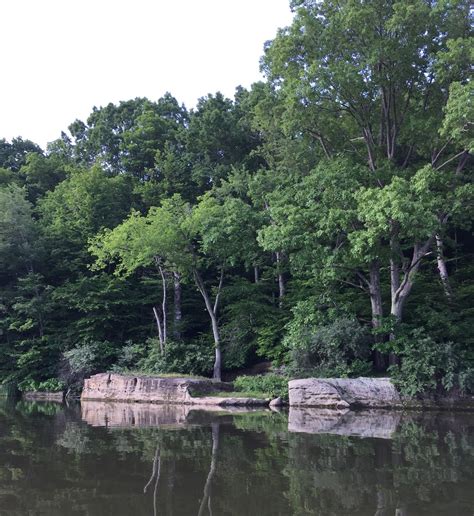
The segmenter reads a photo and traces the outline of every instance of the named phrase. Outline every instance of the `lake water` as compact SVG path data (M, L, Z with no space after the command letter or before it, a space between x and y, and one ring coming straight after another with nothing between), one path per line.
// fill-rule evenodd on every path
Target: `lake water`
M20 402L0 405L0 516L153 516L157 515L238 516L338 515L405 516L426 515L473 516L474 509L474 414L404 414L393 412L375 412L336 414L324 411L300 410L279 413L267 411L226 413L202 411L184 407L89 403L67 406L59 404Z

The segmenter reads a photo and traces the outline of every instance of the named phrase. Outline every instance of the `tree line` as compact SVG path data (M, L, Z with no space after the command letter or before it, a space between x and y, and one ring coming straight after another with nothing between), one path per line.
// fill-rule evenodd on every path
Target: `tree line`
M356 375L389 372L404 392L411 395L428 389L469 390L473 386L472 304L473 120L471 65L474 55L470 3L463 0L435 2L421 0L350 2L293 0L294 22L265 45L261 66L267 79L247 89L238 87L232 100L218 93L202 97L191 111L168 93L156 101L138 98L94 109L85 122L77 120L44 150L24 139L0 140L0 377L27 387L73 383L89 372L112 368L211 375L219 380L223 370L238 369L266 359L285 366L289 375Z

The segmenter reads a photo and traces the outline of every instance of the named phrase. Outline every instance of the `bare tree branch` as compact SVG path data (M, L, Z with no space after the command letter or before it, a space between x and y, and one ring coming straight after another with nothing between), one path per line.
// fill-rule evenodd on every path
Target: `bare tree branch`
M463 155L466 151L464 149L463 151L457 154L446 161L437 167L436 168L435 170L439 170L446 165L452 161Z

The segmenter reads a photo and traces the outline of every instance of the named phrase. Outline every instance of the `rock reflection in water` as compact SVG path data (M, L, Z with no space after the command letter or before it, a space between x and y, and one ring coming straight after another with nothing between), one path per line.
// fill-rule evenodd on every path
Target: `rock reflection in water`
M90 404L53 411L49 406L21 404L0 410L0 516L29 516L33 514L53 516L118 516L183 515L220 516L363 516L473 516L474 415L385 412L331 414L308 411L288 414L264 411L229 414L196 411L194 407L129 404Z
M325 409L320 409L290 408L288 428L290 432L301 432L313 434L329 434L370 438L391 439L396 431L402 418L410 419L410 416L394 411L367 410L363 411L355 411L345 410L341 411Z
M82 401L81 406L82 419L88 424L95 427L122 428L136 427L140 428L153 427L183 427L189 424L199 424L205 422L205 415L220 414L240 414L262 412L262 409L242 407L223 407L208 405L183 405L143 403L108 402L94 401ZM204 416L199 419L199 415Z
M186 423L186 419L189 413L189 406L181 405L155 404L141 403L123 403L117 402L113 403L89 401L82 401L81 408L82 419L90 425L97 427L141 427L182 426Z
M316 508L310 514L372 514L376 516L471 515L473 505L474 421L473 414L372 412L330 414L310 410L301 412L290 412L289 429L293 432L289 440L290 499L297 502L297 514L305 514L305 507ZM372 438L360 439L348 436L354 435ZM368 508L375 505L373 512Z

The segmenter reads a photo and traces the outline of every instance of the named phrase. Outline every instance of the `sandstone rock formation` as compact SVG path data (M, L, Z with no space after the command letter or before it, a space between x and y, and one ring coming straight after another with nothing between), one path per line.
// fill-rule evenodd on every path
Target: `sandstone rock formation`
M164 403L188 403L192 397L191 392L202 394L216 390L229 390L228 384L217 384L210 381L188 378L171 378L136 376L107 373L100 373L92 376L85 380L81 400L123 401L134 401Z
M289 381L289 401L291 407L312 407L329 408L341 410L346 409L374 408L401 409L423 409L474 410L474 396L470 395L451 394L442 396L434 394L428 394L415 398L403 398L389 378L369 378L362 377L353 379L343 378L312 378Z
M290 406L321 407L328 408L345 409L362 407L373 408L391 408L402 406L402 399L389 378L358 378L354 379L338 378L324 379L311 378L299 380L293 380L289 382L289 394Z
M173 378L132 376L109 373L100 373L85 380L81 400L110 401L120 401L204 405L235 406L263 406L268 405L269 400L251 398L229 397L220 397L212 396L213 392L219 391L232 392L233 384L213 382L209 380L188 378Z

